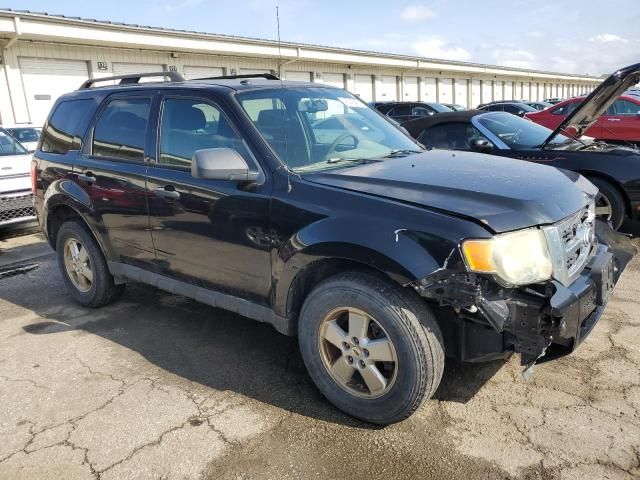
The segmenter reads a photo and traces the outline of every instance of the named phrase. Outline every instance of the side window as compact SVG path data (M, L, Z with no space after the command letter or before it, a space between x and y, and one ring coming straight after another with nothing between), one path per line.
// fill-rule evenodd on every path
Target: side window
M495 104L493 105L489 105L486 109L489 111L504 111L504 106L501 104Z
M470 140L477 138L487 139L476 128L469 124L457 122L437 125L422 132L418 138L418 141L427 147L439 149L466 150L470 148Z
M580 103L581 102L570 102L551 110L551 114L557 115L566 116L573 112Z
M217 148L229 148L235 150L249 162L250 156L243 141L231 126L225 115L215 106L198 99L178 98L169 98L164 101L160 135L159 164L183 166L190 166L193 154L197 150Z
M640 110L640 105L634 103L626 100L619 99L611 106L607 112L608 115L637 115ZM609 113L611 109L613 109L613 113Z
M393 108L387 115L391 117L410 116L411 114L411 107L407 105L408 106L398 106Z
M144 161L144 153L146 138L147 125L151 102L150 98L130 98L128 99L115 99L109 102L106 108L100 116L94 130L92 152L94 156L131 161Z
M42 134L41 151L49 153L60 154L65 154L71 150L77 150L81 149L81 139L84 135L87 125L92 114L94 113L96 105L93 99L76 100L64 101L58 104Z
M422 116L424 117L432 115L434 112L423 106L413 106L412 111L412 115L415 116Z

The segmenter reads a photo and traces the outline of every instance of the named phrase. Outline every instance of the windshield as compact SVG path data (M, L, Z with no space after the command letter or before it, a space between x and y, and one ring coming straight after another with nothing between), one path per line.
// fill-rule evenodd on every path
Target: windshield
M4 156L20 154L26 154L28 153L21 144L16 141L9 133L2 129L0 129L0 156Z
M377 160L422 151L420 147L387 120L364 103L345 91L331 88L307 87L272 89L247 92L238 94L238 99L262 136L277 154L282 162L295 171L322 170L351 163Z
M39 132L35 128L29 127L17 127L15 128L7 128L10 134L20 142L22 143L27 142L37 142L39 138Z
M449 112L454 111L455 107L456 106L452 106L435 103L428 103L429 106L439 113Z
M536 148L540 147L551 134L552 130L549 129L533 122L505 112L496 112L494 113L479 115L476 118L479 124L487 129L501 140L507 145L515 150L524 149ZM557 134L548 145L553 146L566 145L571 144L574 140L562 134Z

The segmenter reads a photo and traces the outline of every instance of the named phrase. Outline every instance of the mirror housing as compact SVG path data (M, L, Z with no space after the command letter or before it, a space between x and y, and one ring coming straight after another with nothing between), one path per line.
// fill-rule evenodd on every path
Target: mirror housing
M192 177L201 179L220 180L228 180L242 182L248 182L257 181L259 176L259 172L251 172L247 163L243 157L235 150L228 148L212 148L195 151L192 157L191 170Z
M470 150L480 153L487 153L492 151L493 147L492 143L487 140L483 138L473 138L470 142Z

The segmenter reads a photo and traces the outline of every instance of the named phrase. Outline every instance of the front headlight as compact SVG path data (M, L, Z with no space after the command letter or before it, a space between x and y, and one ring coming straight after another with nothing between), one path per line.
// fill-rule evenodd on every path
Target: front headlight
M527 285L550 279L552 275L552 263L544 231L536 229L530 229L521 231L497 235L489 239L470 239L462 242L462 253L468 269L474 272L492 274L502 281L501 283L511 286Z

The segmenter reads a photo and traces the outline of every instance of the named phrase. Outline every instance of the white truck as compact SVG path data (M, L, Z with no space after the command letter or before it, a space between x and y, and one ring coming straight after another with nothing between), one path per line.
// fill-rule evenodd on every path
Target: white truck
M31 161L31 154L4 129L0 127L0 230L9 225L32 221L36 218L32 200L32 188L30 175Z

